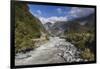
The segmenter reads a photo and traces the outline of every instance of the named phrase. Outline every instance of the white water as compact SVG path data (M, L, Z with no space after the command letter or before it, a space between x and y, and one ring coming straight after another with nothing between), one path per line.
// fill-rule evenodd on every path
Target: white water
M80 53L78 52L76 47L70 43L68 42L65 41L67 40L57 37L49 37L50 40L44 44L32 51L28 52L25 54L20 54L22 53L17 54L17 56L15 58L15 65L28 65L39 64L43 64L58 63L73 62L78 62L83 60L81 59L80 59L78 54Z

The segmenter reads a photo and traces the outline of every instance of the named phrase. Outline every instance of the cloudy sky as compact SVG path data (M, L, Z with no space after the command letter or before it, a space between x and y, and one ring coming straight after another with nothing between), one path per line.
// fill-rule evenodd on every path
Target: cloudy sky
M66 21L70 19L81 17L86 16L94 12L94 8L86 8L74 7L60 6L56 6L44 5L40 5L28 4L29 8L29 10L32 14L40 19L43 24L47 23L48 22L55 23L53 22L60 21Z

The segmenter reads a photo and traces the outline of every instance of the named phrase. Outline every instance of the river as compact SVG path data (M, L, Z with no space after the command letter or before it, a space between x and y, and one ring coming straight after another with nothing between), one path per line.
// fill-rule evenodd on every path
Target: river
M15 55L15 63L16 67L18 65L28 65L41 64L45 64L58 63L62 63L73 62L77 62L82 61L82 60L79 55L80 53L74 45L69 42L67 42L64 38L56 37L49 37L49 41L48 41L45 43L41 45L37 48L31 51L24 54L22 53L18 53L16 57Z

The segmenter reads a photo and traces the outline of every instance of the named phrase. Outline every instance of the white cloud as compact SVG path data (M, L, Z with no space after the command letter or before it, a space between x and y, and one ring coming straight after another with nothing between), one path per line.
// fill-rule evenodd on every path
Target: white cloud
M69 13L70 16L75 17L79 17L86 16L94 12L94 9L92 8L82 8L76 7L72 7L71 11Z
M67 12L60 8L58 8L56 9L59 14L66 14Z
M47 22L55 23L56 21L68 21L69 19L72 19L72 18L82 17L83 16L89 15L89 14L94 12L94 9L93 8L79 8L79 7L72 7L72 9L68 12L68 14L64 16L59 16L58 18L57 16L52 16L47 18L46 17L41 17L42 13L40 10L37 10L37 12L38 14L36 14L30 11L34 16L38 17L43 24L47 23ZM61 8L58 8L56 9L58 11L58 13L61 13L62 14L62 13L66 13L64 11L63 12ZM67 11L66 11L67 12Z
M39 10L37 10L37 13L40 15L43 13Z
M48 22L55 23L57 21L67 21L67 17L66 16L62 17L53 16L48 18L41 17L39 18L43 24L44 24Z
M39 17L39 14L36 14L30 10L29 10L31 14L35 16L35 17Z
M61 8L57 8L57 12L61 14L62 13L62 9Z

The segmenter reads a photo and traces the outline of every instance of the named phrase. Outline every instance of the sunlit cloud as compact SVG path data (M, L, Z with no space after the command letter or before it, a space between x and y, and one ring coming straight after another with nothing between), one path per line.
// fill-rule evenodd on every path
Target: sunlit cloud
M69 16L74 17L81 17L86 16L94 12L94 8L84 8L72 7L71 11L69 12Z
M43 13L39 10L37 10L37 13L40 15Z
M40 5L29 5L30 10L29 10L33 16L34 16L40 19L40 21L44 24L48 22L55 23L57 21L66 21L76 18L87 16L92 13L94 12L94 8L90 8L76 7L64 7L60 6L62 7L58 6L46 6L42 5L44 6Z
M57 8L57 12L61 14L63 12L61 8Z
M54 23L58 21L67 21L67 17L65 16L61 17L53 16L48 18L42 17L39 18L43 24L47 23L48 22Z

